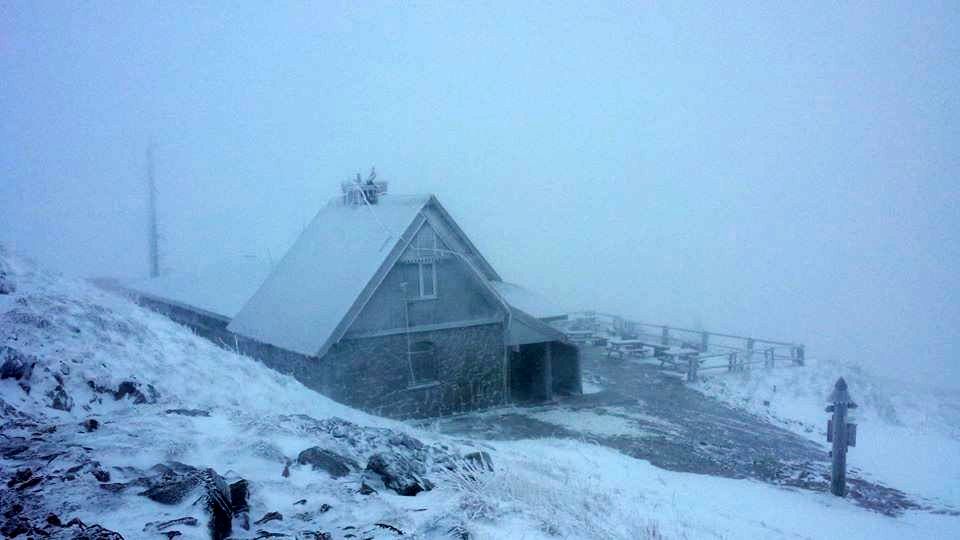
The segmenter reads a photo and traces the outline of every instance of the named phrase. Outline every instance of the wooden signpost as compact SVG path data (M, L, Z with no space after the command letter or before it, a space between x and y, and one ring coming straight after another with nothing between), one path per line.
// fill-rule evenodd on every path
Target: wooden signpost
M830 454L832 459L831 484L831 491L834 495L842 497L846 496L846 457L847 447L856 447L856 424L847 422L847 411L857 407L850 397L845 380L841 377L837 381L828 401L832 404L826 407L826 412L833 413L832 419L828 420L827 433L827 442L832 442L832 449Z

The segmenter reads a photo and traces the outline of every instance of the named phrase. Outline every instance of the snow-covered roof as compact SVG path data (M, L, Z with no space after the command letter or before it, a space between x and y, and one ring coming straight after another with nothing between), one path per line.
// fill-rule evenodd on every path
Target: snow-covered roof
M558 306L551 300L535 292L513 283L502 281L491 281L492 285L508 304L540 319L547 319L562 318L566 316L567 311Z
M263 284L236 315L228 327L230 331L301 354L316 355L324 348L361 294L420 212L433 199L430 195L416 196L385 195L373 206L344 204L341 199L335 199L322 208Z
M176 272L154 278L121 283L123 287L136 293L162 301L194 309L229 320L235 316L265 280L271 271L271 264L265 259L252 256L240 256L222 259L197 271L187 272Z

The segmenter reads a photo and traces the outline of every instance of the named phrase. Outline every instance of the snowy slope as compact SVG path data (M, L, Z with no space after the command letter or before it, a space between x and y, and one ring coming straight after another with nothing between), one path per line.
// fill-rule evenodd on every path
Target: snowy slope
M779 488L755 482L669 472L602 447L571 441L542 440L492 443L453 439L359 412L331 401L251 360L215 347L168 320L82 283L51 275L2 252L0 246L0 281L16 289L0 296L0 345L33 362L32 373L0 379L0 503L4 510L2 528L26 515L41 521L51 512L65 523L73 517L117 531L128 539L165 537L155 524L179 518L197 518L199 525L183 523L173 526L185 538L209 538L202 507L191 499L164 505L139 495L142 475L160 463L213 469L229 483L242 478L250 483L249 531L235 524L233 538L256 538L261 531L316 539L318 530L330 533L332 538L396 538L399 530L413 538L829 538L824 524L836 524L851 538L956 537L960 518L912 511L894 520L822 494ZM398 495L359 469L339 478L292 462L302 450L317 446L364 465L374 453L415 447L421 440L426 451L426 474L436 487L412 497ZM441 467L441 459L479 449L491 453L494 472ZM80 538L62 527L46 524L54 538ZM270 512L279 512L284 518L255 524ZM364 495L359 488L368 481L378 492ZM7 516L16 503L26 508ZM28 467L37 483L24 478Z
M786 367L769 370L757 369L740 374L724 374L707 378L696 385L700 390L730 404L747 410L815 441L826 441L826 398L838 377L844 376L858 409L851 411L851 420L858 423L858 444L848 452L848 463L867 475L917 496L960 509L960 415L960 396L952 392L884 378L856 364L820 360L803 367Z

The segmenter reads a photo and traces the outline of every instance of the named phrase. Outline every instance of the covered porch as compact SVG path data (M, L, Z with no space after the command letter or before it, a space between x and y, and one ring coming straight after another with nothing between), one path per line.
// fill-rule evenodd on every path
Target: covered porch
M511 312L510 324L507 334L508 357L507 380L510 402L523 402L548 401L559 395L569 395L582 393L579 349L568 342L567 338L559 331L520 310L513 308Z

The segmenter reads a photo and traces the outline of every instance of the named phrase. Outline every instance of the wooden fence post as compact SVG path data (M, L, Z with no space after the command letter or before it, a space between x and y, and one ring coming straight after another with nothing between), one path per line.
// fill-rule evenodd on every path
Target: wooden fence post
M708 348L709 342L709 333L705 331L701 333L701 344L700 349L702 352L706 352Z
M832 443L832 449L830 453L832 459L831 478L831 493L837 496L844 497L846 493L846 456L847 448L856 446L856 424L847 422L847 411L857 407L850 397L845 380L841 376L835 384L834 388L828 400L831 404L825 410L834 414L828 422L827 431L827 441Z
M747 338L747 346L745 362L748 366L752 362L754 351L754 342L753 338Z
M775 359L775 348L771 347L764 350L764 368L773 368Z
M697 372L699 364L698 354L688 354L687 357L688 362L687 371L687 382L695 382L697 379Z
M670 335L669 331L669 327L663 325L662 329L661 340L661 344L668 347L669 343Z
M804 347L805 346L801 345L796 347L796 363L801 366L805 366L805 354Z

